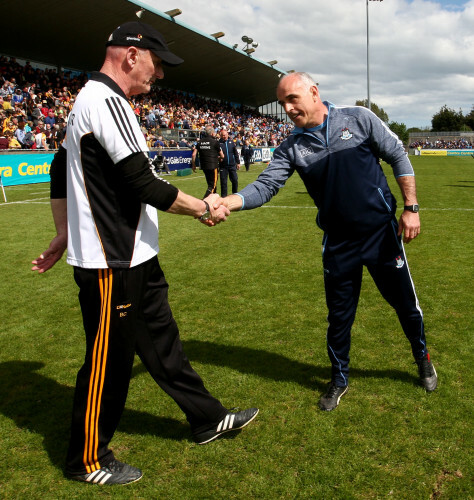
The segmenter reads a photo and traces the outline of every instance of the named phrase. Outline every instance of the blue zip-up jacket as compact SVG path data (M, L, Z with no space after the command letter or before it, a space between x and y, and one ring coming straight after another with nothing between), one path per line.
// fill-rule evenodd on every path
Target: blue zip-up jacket
M269 201L279 190L296 170L318 208L317 225L327 233L350 237L367 234L391 220L396 210L396 201L390 190L379 162L379 157L390 164L396 177L415 174L401 142L375 114L363 107L343 107L324 102L328 109L328 116L324 123L311 129L295 128L292 133L275 151L271 162L255 181L238 193L243 199L243 209L255 208Z
M224 155L224 157L220 165L222 167L226 167L238 165L240 164L240 160L238 152L234 142L230 139L225 140L221 139L219 141L220 147Z

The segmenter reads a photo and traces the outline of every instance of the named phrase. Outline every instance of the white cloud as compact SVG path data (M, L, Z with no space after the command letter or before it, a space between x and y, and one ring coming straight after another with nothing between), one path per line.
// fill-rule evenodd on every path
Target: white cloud
M474 104L474 0L412 0L386 0L382 2L369 2L370 46L370 76L371 100L386 110L390 120L404 123L408 126L430 126L432 116L444 105L467 114ZM319 84L322 97L338 104L354 104L355 100L367 98L366 31L366 2L362 0L291 0L241 0L237 1L219 0L147 0L157 9L164 11L178 7L184 12L178 19L190 26L207 33L224 30L226 43L243 45L242 35L249 35L260 44L253 56L265 61L277 59L279 68L286 70L293 69L310 73Z

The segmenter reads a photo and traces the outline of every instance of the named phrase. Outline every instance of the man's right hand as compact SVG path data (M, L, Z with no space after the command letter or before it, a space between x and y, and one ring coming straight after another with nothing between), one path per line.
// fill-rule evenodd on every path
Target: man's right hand
M205 223L207 222L209 226L213 226L221 222L225 221L227 217L230 213L229 209L223 204L223 199L216 193L210 195L204 199L208 204L210 208L211 217L206 221L202 221Z
M38 271L38 273L44 273L55 265L57 261L59 261L64 253L67 247L67 236L57 235L51 242L47 250L44 251L39 257L32 261L34 265L31 270L34 271Z

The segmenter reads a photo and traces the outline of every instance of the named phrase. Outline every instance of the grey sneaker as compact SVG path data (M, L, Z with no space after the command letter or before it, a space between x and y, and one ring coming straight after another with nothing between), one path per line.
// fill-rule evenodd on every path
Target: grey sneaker
M331 411L335 409L339 404L340 399L349 389L348 385L343 387L338 386L332 381L328 384L328 389L326 393L322 395L319 401L319 408L324 411Z
M415 360L418 366L418 370L421 384L427 392L433 392L437 387L437 374L435 369L430 359L429 353L424 357L419 360Z
M226 432L235 431L244 427L252 421L257 415L260 409L256 408L252 408L235 413L229 412L217 425L209 430L194 435L194 441L198 444L205 444L217 438Z
M76 481L85 482L96 484L127 484L135 482L141 479L142 475L142 471L139 469L113 459L110 463L96 471L84 474L67 474L68 478Z

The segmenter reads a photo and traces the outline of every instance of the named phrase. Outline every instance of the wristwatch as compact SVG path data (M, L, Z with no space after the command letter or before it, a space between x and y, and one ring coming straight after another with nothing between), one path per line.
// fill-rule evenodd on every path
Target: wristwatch
M210 219L211 214L210 213L210 208L208 203L204 200L203 200L205 204L206 209L199 218L200 221L205 221L209 219Z
M405 211L409 211L414 213L418 213L419 211L419 205L417 204L413 204L415 205L405 205L404 208Z

